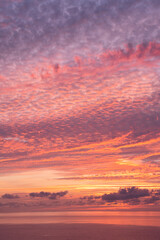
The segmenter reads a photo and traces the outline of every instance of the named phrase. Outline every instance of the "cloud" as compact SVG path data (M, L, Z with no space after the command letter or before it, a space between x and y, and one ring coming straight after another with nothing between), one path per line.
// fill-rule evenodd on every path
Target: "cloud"
M151 204L155 203L160 200L160 197L159 196L155 196L155 195L151 197L144 200L144 203L147 204Z
M111 193L102 195L102 200L109 202L112 202L120 200L125 200L139 198L143 197L150 196L150 193L148 189L140 189L136 187L132 187L128 188L125 188L119 189L118 193Z
M140 205L141 204L141 200L138 198L134 198L132 199L128 199L123 201L123 203L134 206L135 205Z
M55 199L60 198L64 196L69 192L67 191L62 191L54 193L48 192L44 192L42 191L38 193L37 192L33 192L28 195L33 198L38 198L36 197L41 198L46 198L46 197L50 199L57 200Z
M156 195L160 195L160 189L156 191L155 194Z
M101 196L95 196L97 195L93 196L95 195L89 195L91 196L86 196L80 197L80 200L90 200L97 199L101 199Z
M155 154L148 156L148 157L143 159L144 162L148 162L155 163L159 164L160 160L160 154Z
M94 0L90 1L62 1L47 0L45 2L23 0L24 1L1 1L2 14L1 21L2 26L1 33L1 45L0 52L5 60L5 64L8 60L15 59L20 62L24 59L35 57L46 57L53 56L62 61L62 57L66 60L73 57L76 53L88 55L88 54L93 52L97 53L101 48L115 48L129 41L133 42L134 45L145 40L147 41L159 39L159 29L158 24L159 16L158 12L159 6L158 1L148 0L149 1L142 0L139 5L136 0L130 1L125 0L113 1L108 0L98 1Z
M38 193L37 192L33 192L29 194L29 196L35 198L35 197L39 197L44 198L42 197L47 197L52 194L49 192L44 192L42 191Z
M1 196L1 198L6 199L15 199L20 197L18 195L10 194L5 194Z
M68 192L69 191L60 191L62 192L52 193L51 194L49 197L49 199L53 199L54 200L61 197L65 196Z
M147 58L151 56L153 57L157 57L160 56L160 43L154 42L145 42L147 43L142 43L136 46L136 48L132 48L134 47L130 44L127 45L125 49L121 49L117 50L109 51L104 52L101 56L102 60L114 62L112 63L114 64L118 62L121 62L127 59L134 59Z
M8 211L13 210L17 208L22 211L31 211L33 208L35 212L36 211L50 209L57 209L61 210L72 209L77 209L82 207L82 209L92 208L105 208L103 209L112 208L120 208L125 209L126 207L131 208L137 207L140 209L147 208L147 205L159 206L160 202L160 197L155 193L159 193L159 190L154 190L150 191L147 189L142 189L134 187L128 188L120 188L118 192L100 195L90 195L82 196L77 198L77 197L73 195L66 198L62 198L68 193L67 191L51 192L37 192L33 194L29 194L30 198L29 199L27 195L22 197L14 202L5 200L8 198L0 198L0 206L3 211ZM16 196L15 193L11 195ZM13 200L13 198L9 198L9 199Z
M93 196L87 196L81 197L77 199L68 199L65 203L65 205L70 206L90 206L88 205L95 206L100 206L105 205L105 202L101 200L101 196L95 196L91 195Z

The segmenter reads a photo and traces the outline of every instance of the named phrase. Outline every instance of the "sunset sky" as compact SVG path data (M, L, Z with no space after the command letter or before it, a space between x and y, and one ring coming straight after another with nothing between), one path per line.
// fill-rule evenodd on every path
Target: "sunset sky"
M160 210L160 0L26 0L0 0L0 211L6 212L13 211L41 211L62 210L131 209Z

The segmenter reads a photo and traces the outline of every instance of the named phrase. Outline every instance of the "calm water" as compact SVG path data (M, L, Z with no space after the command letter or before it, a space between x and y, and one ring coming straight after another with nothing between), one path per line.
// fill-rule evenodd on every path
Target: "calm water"
M0 213L0 224L35 224L62 223L87 223L110 224L129 225L150 226L160 226L160 212L126 212L118 211L108 212L102 211L104 212L96 211L86 211L84 212L38 212L16 213Z

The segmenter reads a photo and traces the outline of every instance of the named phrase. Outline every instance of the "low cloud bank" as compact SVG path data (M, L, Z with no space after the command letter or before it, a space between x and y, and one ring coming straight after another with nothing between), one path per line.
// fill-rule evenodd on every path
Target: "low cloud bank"
M131 188L127 188L119 189L120 190L116 193L111 193L102 195L102 200L109 202L113 202L119 200L126 200L138 198L143 197L150 196L150 193L148 189L140 189L136 187L129 187Z
M10 194L5 194L1 196L1 198L6 199L15 199L20 197L18 195Z
M54 193L41 191L42 192L36 193L38 192L33 192L28 195L33 198L38 198L36 197L41 198L42 198L46 197L50 199L56 200L56 199L64 196L69 192L67 191L62 191Z

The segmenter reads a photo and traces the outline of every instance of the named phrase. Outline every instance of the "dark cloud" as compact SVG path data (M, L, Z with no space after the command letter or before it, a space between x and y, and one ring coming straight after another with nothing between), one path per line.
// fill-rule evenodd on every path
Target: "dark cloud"
M101 200L101 196L93 195L88 195L90 196L85 196L78 198L80 199L73 204L76 205L96 205L96 206L100 205L104 205L105 203L105 202Z
M160 190L157 190L155 193L155 195L160 195Z
M65 204L65 205L70 206L84 206L91 205L100 206L105 204L105 202L101 200L101 197L96 198L96 196L88 196L84 197L80 197L79 199L72 200L72 199L66 201Z
M128 188L125 188L119 189L118 193L111 193L102 195L102 200L109 202L113 202L119 200L125 200L137 198L148 196L150 196L150 193L148 189L140 189L136 187L132 187Z
M35 197L39 197L44 198L42 197L47 197L52 194L49 192L44 192L42 191L38 193L37 192L33 192L29 194L29 196L34 198Z
M159 196L155 196L155 195L151 197L144 200L144 203L147 204L151 204L156 202L160 200L160 197Z
M137 205L139 205L141 202L139 198L135 198L131 199L128 199L123 201L123 203L129 204L130 205L134 205L132 206Z
M101 199L101 196L97 196L92 195L88 196L80 197L80 200L88 200Z
M1 198L6 199L15 199L20 197L18 195L10 194L5 194L1 196Z
M69 191L63 191L55 193L57 194L57 196L61 197L65 196L68 192Z
M56 199L64 196L69 192L67 191L62 191L54 193L48 192L44 192L42 191L38 193L37 192L33 192L28 195L33 198L38 198L36 197L41 198L42 198L46 197L50 199L56 200Z
M53 199L54 200L60 197L66 196L65 195L69 192L67 191L60 191L62 192L52 193L49 197L49 199Z

